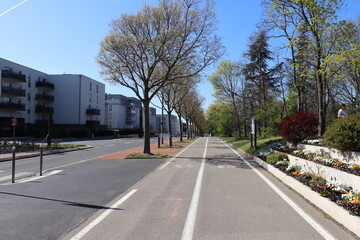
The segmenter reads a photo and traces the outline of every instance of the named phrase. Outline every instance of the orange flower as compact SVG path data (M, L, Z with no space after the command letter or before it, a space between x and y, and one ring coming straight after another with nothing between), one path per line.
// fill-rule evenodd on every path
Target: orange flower
M360 196L355 197L352 201L351 199L350 203L355 204L360 204Z
M292 175L300 175L300 173L298 170L294 172L292 172Z

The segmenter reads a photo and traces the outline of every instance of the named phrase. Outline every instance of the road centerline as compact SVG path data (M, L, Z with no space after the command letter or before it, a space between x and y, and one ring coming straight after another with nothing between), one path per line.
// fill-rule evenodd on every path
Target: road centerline
M188 213L183 231L182 238L180 239L185 240L192 240L193 236L193 233L195 225L198 206L199 202L202 183L202 181L204 173L205 162L207 150L208 143L208 139L207 137L205 147L201 164L197 178L193 194Z

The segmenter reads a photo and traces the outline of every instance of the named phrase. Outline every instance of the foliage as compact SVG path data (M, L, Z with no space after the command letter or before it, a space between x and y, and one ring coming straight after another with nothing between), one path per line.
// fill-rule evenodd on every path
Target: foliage
M231 105L229 104L217 103L219 104L214 104L210 105L210 106L206 113L206 117L208 122L208 132L213 134L214 135L225 137L232 136L233 130L232 124L233 120L233 117L231 113Z
M350 115L347 117L337 121L332 125L328 128L324 136L324 143L329 147L338 149L344 151L360 151L360 114L356 114L354 115Z
M299 112L292 115L285 117L279 125L278 123L278 127L280 131L280 135L285 139L292 143L292 144L296 145L307 137L313 136L317 136L318 118L316 114L310 112L304 113Z
M283 153L279 152L274 152L270 154L271 155L266 156L266 162L269 164L275 164L280 161L287 161L288 159L287 155Z

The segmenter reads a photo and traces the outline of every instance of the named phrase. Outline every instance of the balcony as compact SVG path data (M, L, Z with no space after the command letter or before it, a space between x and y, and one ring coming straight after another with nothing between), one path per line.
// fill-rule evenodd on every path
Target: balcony
M100 109L94 109L88 108L90 109L86 109L86 115L100 115Z
M24 111L25 109L25 104L19 103L4 102L0 102L0 110L7 111Z
M44 81L37 81L36 84L36 88L38 88L45 91L48 90L54 90L54 86L55 87L53 83L48 82Z
M2 95L6 97L24 97L25 95L25 90L20 88L6 87L3 86L2 89Z
M47 107L40 105L36 105L35 109L35 113L40 114L46 115L52 112L53 112L53 108L51 107Z
M20 73L16 73L12 71L8 70L2 70L2 80L9 82L15 82L13 83L20 82L26 82L26 77L25 75Z
M94 120L87 120L86 123L87 126L90 127L98 127L100 125L100 121Z
M43 102L54 102L54 97L53 95L43 94L36 94L35 99L35 100Z

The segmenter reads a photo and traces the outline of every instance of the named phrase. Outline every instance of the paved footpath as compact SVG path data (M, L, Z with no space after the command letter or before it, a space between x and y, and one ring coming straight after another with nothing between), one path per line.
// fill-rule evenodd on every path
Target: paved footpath
M62 238L68 240L82 239L86 240L113 239L150 239L163 240L180 239L184 240L197 239L212 240L243 239L357 239L308 203L302 198L260 167L254 162L234 150L217 138L200 138L187 147L183 149L174 157L145 177L112 202L109 209L100 211Z

